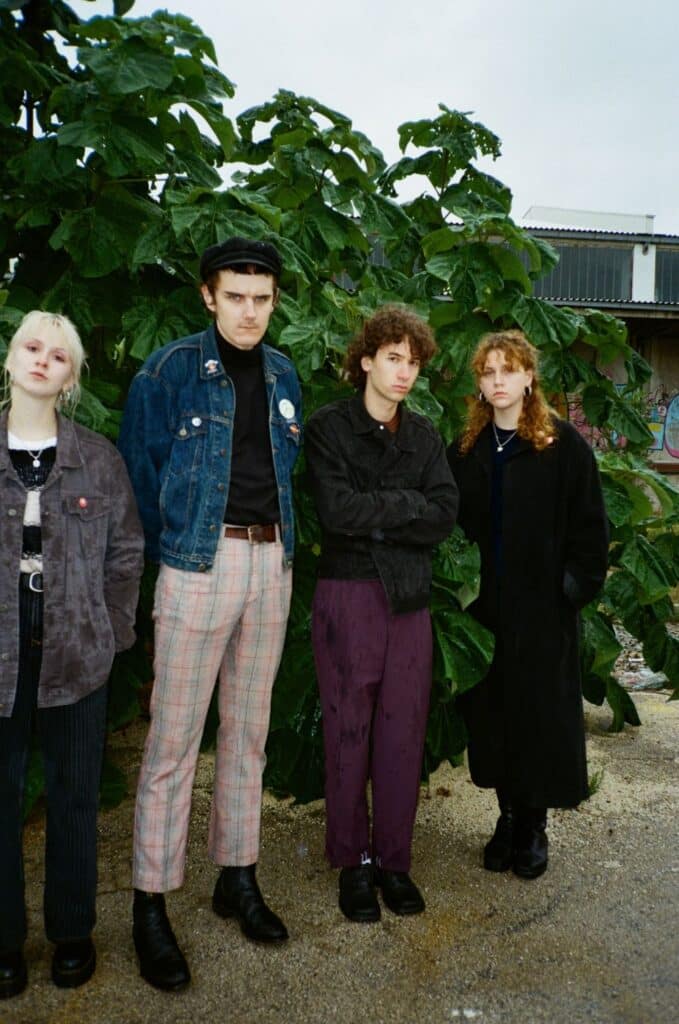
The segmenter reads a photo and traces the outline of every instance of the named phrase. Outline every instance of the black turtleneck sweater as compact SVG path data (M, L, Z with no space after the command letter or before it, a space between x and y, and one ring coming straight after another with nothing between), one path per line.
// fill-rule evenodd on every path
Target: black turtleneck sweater
M232 382L235 394L235 412L233 432L231 468L228 499L224 522L235 525L246 525L277 523L280 519L277 487L271 448L267 395L264 379L261 342L250 351L236 348L220 335L216 329L220 357L225 371Z

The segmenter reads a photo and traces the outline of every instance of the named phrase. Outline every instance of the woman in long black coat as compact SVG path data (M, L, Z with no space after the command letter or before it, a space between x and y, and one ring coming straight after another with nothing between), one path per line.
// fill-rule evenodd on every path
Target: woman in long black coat
M546 817L548 807L574 807L589 794L579 664L579 609L593 599L603 584L607 566L608 527L598 472L591 448L570 424L557 418L547 406L538 381L537 352L520 331L510 330L484 336L471 360L479 391L471 404L466 429L447 453L460 493L459 521L469 539L478 543L481 555L481 590L469 611L496 635L493 665L485 679L459 699L469 734L469 766L474 784L496 789L501 813L493 836L484 849L484 867L496 871L512 869L523 878L537 878L547 867Z

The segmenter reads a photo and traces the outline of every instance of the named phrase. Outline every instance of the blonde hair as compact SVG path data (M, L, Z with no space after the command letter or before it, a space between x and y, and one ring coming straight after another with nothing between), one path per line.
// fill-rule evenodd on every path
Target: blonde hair
M86 356L78 331L70 319L63 315L40 310L33 310L25 315L9 343L3 368L4 372L4 387L2 404L7 404L10 398L10 377L9 364L16 348L24 341L39 334L41 328L46 327L60 331L71 362L72 384L68 393L59 396L58 405L63 411L73 411L77 405L80 397L80 380L82 369L85 364Z
M541 390L538 371L539 356L537 350L528 340L521 330L509 329L503 331L488 333L482 337L473 355L470 364L478 386L488 355L494 350L503 354L507 367L511 370L521 369L532 373L533 379L530 391L524 398L517 428L518 436L531 442L536 451L541 451L553 443L555 436L554 414L548 405ZM493 406L475 395L468 408L466 424L460 442L460 451L464 455L471 449L480 433L493 417Z

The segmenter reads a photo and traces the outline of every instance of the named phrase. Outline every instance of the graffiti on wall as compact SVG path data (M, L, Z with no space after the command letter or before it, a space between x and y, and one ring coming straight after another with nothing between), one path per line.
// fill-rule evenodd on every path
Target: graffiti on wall
M666 411L663 426L664 426L663 435L664 449L674 458L679 460L679 395L674 395L670 400L666 407Z
M679 393L672 394L659 387L646 396L645 417L646 423L653 436L653 442L649 447L649 451L660 451L664 449L671 458L679 460ZM612 444L617 447L625 447L625 438L614 433L610 436L597 428L590 425L585 416L578 396L569 396L568 415L570 420L595 449L607 449Z
M668 409L672 405L673 397L660 386L646 396L646 423L654 438L654 442L650 447L650 451L661 451L664 446L666 435L666 429ZM676 402L673 408L673 420L676 416L677 407Z

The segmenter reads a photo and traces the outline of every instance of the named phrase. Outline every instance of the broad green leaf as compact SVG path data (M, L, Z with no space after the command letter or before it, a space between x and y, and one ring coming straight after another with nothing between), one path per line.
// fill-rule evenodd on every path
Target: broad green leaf
M408 407L414 411L426 416L437 424L443 412L443 408L431 391L429 385L429 381L425 376L421 375L417 379L414 386L409 395L407 401Z
M518 256L508 248L496 245L491 247L490 251L492 260L496 265L501 274L503 279L515 281L519 284L526 294L530 293L532 286L522 262Z
M613 400L610 385L591 384L584 389L581 396L583 411L589 423L597 426L607 422L610 415Z
M433 558L433 607L445 610L450 609L450 595L453 594L463 610L478 596L480 587L480 553L477 545L469 542L460 527L456 526L452 534L435 548Z
M326 355L326 337L325 326L322 321L307 318L284 328L279 337L279 343L289 349L299 375L304 382L310 380L314 372L323 365Z
M251 210L259 216L275 231L279 231L281 218L281 212L279 208L268 202L266 198L260 195L249 193L247 190L239 188L232 188L228 190L228 195L242 205Z
M624 402L616 395L609 413L609 423L611 428L615 430L623 437L634 444L649 448L653 441L653 437L644 419L636 409L632 408L629 404Z
M639 535L633 540L627 543L620 558L620 564L629 571L641 588L641 600L643 604L654 602L667 593L672 585L672 579L667 574L663 561L653 547L643 536Z
M595 610L590 608L583 616L584 643L591 653L591 659L588 663L588 670L605 680L609 676L622 649L611 626L602 615Z
M618 616L627 630L636 635L640 627L640 588L634 576L625 569L616 569L609 573L602 594L602 603L608 607L610 613Z
M661 560L668 576L672 581L673 586L679 582L679 534L673 530L653 537L651 543L658 556Z
M358 204L360 210L362 227L366 233L375 235L383 244L389 241L401 239L411 228L411 223L398 204L384 197L374 194L366 194Z
M517 294L511 308L511 312L517 323L524 331L531 342L538 348L548 348L561 345L568 346L575 340L578 330L577 322L568 311L552 306L543 300L521 294Z
M114 48L82 47L78 50L78 58L81 63L89 67L104 89L111 93L124 95L138 92L146 88L164 89L170 86L174 76L174 63L172 58L162 53L139 38L130 38Z
M49 239L50 247L55 250L65 248L73 259L83 277L100 277L111 273L124 263L124 255L120 248L115 226L104 218L98 217L93 207L82 211L67 214Z
M634 505L628 493L627 488L620 482L603 475L602 480L602 487L607 514L610 520L615 526L619 526L628 521L634 513Z
M461 715L454 701L446 693L447 699L439 699L439 687L435 684L432 691L431 707L425 744L424 765L424 779L445 759L454 765L461 763L461 756L467 743L467 732Z
M463 693L486 675L491 662L494 648L494 639L492 634L467 613L459 610L441 611L434 622L434 631L435 643L442 666L443 675L454 692Z
M607 700L613 712L613 718L610 728L610 732L620 732L624 727L625 723L638 727L641 723L633 701L629 695L612 676L607 680L606 693Z

